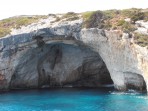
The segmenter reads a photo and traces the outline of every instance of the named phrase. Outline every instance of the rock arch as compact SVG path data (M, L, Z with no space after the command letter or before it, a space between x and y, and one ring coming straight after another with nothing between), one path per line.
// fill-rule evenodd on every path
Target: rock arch
M66 44L70 42L71 41L66 41L67 43L62 42L64 43L53 41L55 42L49 43L51 44L46 43L42 51L38 48L32 49L24 54L23 57L20 57L19 63L15 70L12 78L10 84L10 88L35 88L40 87L38 88L49 87L70 87L68 86L75 87L100 87L106 84L112 84L112 81L109 73L104 63L100 57L97 53L91 50L88 47L80 46L74 43L72 44ZM32 54L34 54L30 52L34 52L35 55L32 59ZM41 53L40 55L38 54Z
M42 54L40 48L37 47L36 42L32 37L32 33L23 34L12 36L6 38L0 39L0 43L2 44L1 56L0 60L4 63L0 67L1 69L5 69L7 68L5 75L6 79L6 86L0 85L1 89L5 87L5 88L9 88L9 83L11 84L15 84L17 87L17 84L13 82L11 82L15 80L19 82L18 83L24 81L14 76L14 77L11 75L17 75L21 73L18 71L22 71L26 74L31 74L35 75L31 77L27 75L20 75L20 78L24 78L28 80L30 80L20 85L24 85L26 87L37 87L38 81L38 74L38 68L34 65L30 64L32 63L38 64L38 59L44 55L47 50L50 50L46 47L46 44L52 44L53 40L57 40L57 42L63 43L63 39L68 44L73 44L73 42L78 45L82 47L88 47L93 51L98 53L103 60L106 65L109 72L114 83L115 88L122 91L127 90L128 90L129 87L129 81L131 80L129 75L131 75L141 82L134 83L134 87L140 85L137 85L143 83L142 88L146 82L146 86L148 86L148 69L147 71L148 63L147 50L146 48L142 48L132 42L132 38L129 38L128 34L122 34L122 38L120 32L118 31L105 31L101 29L94 28L90 29L82 29L82 30L75 25L71 26L71 25L66 26L64 25L65 26L60 26L52 28L46 28L41 30L45 30L45 34L43 38L44 42L46 43L40 46L44 48L43 49ZM24 68L23 64L27 63L27 61L32 61L30 62L26 66L26 71ZM45 72L45 68L41 68L41 72ZM32 70L27 70L27 68L31 68L29 67L33 67ZM70 33L71 37L68 36ZM53 29L57 29L58 30L53 30ZM54 66L53 70L56 67ZM10 78L13 77L13 80ZM26 56L31 55L28 57ZM38 66L41 67L43 66ZM20 69L22 70L17 70ZM138 79L141 78L143 79Z

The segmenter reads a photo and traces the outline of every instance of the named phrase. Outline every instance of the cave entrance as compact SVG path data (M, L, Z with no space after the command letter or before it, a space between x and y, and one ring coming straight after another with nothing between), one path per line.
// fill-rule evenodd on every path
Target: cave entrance
M20 60L11 79L10 86L11 89L20 88L30 88L61 87L65 87L69 86L74 87L101 87L109 84L113 84L113 82L110 76L110 74L105 64L99 54L94 51L90 48L80 43L78 44L73 41L65 41L61 42L53 41L55 42L46 43L43 48L43 50L40 50L40 48L37 48L27 51L26 54L21 57L25 60L25 66L21 59ZM32 57L32 53L34 55L40 55Z
M127 90L134 90L142 92L146 92L146 83L142 75L139 74L126 72L125 76L124 74L125 83Z
M47 55L42 57L44 58L39 60L45 60L41 62L39 62L43 64L38 64L39 76L39 87L41 87L49 85L49 87L54 87L56 86L65 87L69 86L74 87L102 87L106 86L111 85L113 86L113 82L111 78L110 74L105 64L99 54L95 52L88 47L83 44L79 43L78 44L73 41L69 41L68 40L61 42L57 42L50 44L49 44L45 47L48 48L47 53L44 54ZM41 70L44 69L44 71ZM58 54L57 52L58 49ZM60 51L60 55L59 53ZM50 80L49 78L50 76Z
M71 85L71 86L76 87L95 87L93 88L98 87L113 87L113 82L111 78L110 74L105 64L102 60L99 55L94 58L90 60L84 61L83 62L82 66L81 66L77 69L76 73L72 73L69 78L66 79L68 79L75 76L75 75L79 75L79 76L76 80L71 83L69 82Z

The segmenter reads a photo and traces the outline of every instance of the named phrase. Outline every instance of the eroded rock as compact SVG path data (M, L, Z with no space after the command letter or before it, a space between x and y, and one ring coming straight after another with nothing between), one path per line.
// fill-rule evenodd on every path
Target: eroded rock
M37 48L28 50L24 55L20 57L18 65L17 65L13 74L12 77L10 84L10 88L35 88L39 87L39 88L47 86L50 87L63 87L69 85L75 87L98 87L102 85L103 84L112 83L109 73L104 63L98 54L92 51L88 48L83 48L85 47L78 46L75 44L71 45L67 45L62 43L53 43L51 44L46 44L43 49L43 51L41 51ZM106 82L101 78L106 78Z
M33 88L49 86L62 86L71 85L76 87L83 86L97 86L102 85L105 79L107 84L111 82L108 72L109 71L112 80L116 89L123 91L125 90L132 89L145 90L145 82L148 88L148 51L147 47L141 47L135 44L132 39L128 34L122 33L122 31L107 31L100 29L95 28L87 29L81 29L82 24L82 20L77 21L67 22L59 22L49 26L44 27L43 29L39 29L38 31L44 31L44 38L40 41L44 40L45 44L38 48L37 42L32 38L35 34L31 30L27 30L27 33L21 33L0 39L0 62L1 60L0 69L1 73L5 78L4 84L0 84L0 89L19 88Z

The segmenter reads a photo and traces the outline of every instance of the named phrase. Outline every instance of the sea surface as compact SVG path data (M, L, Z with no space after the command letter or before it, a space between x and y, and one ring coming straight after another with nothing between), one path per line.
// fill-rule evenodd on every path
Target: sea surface
M138 93L134 91L124 92L125 93L115 91L111 88L97 88L93 89L93 88L89 89L83 88L84 89L74 88L57 88L55 89L34 90L17 90L6 92L1 92L0 95L0 111L148 111L148 98L146 94Z

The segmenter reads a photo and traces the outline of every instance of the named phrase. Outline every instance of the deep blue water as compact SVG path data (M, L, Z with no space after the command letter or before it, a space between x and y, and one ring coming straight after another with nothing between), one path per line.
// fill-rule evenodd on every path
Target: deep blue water
M111 89L81 89L71 88L68 88L64 89L56 89L36 90L29 90L17 91L13 91L2 93L0 93L0 111L148 111L148 98L146 94L134 93L122 93L116 92Z

